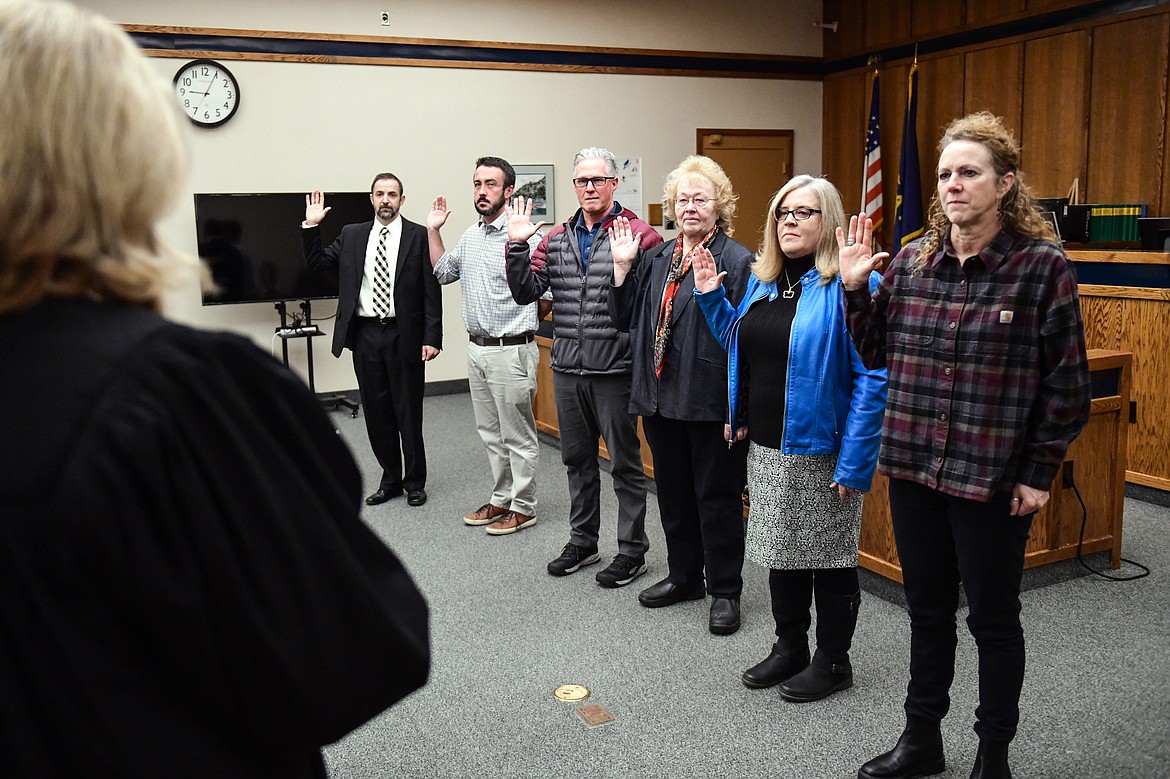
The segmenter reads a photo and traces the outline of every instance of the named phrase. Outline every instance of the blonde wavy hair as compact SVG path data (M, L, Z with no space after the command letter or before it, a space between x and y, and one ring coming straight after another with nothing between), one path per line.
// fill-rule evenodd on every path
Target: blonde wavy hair
M181 268L196 274L197 260L181 256L162 243L155 224L175 200L185 175L185 153L180 134L181 115L166 82L150 69L143 54L119 27L93 14L62 2L0 2L0 90L5 108L0 130L0 312L32 307L46 297L84 297L104 301L118 301L158 309L163 288L182 279Z
M702 178L710 182L714 186L717 215L716 225L729 237L735 232L732 224L736 212L738 196L734 191L730 180L720 165L708 157L696 155L692 155L685 158L666 178L662 203L664 213L673 219L675 215L675 201L678 190L684 180L691 178Z
M1041 214L1031 190L1024 182L1019 166L1021 151L1014 135L1002 118L986 111L971 114L951 121L945 129L937 147L940 155L949 144L958 141L974 141L984 146L989 152L993 168L999 178L1009 173L1014 174L1014 182L999 203L998 215L1005 230L1018 235L1055 242L1059 242L1051 225ZM951 228L951 223L943 211L936 188L928 209L926 230L910 268L914 274L920 273L944 241Z
M775 211L790 193L800 189L810 189L816 196L819 202L821 229L815 251L815 262L822 284L830 283L839 273L839 248L835 234L836 227L845 227L845 214L839 191L827 178L808 175L798 175L789 180L773 197L769 204L762 244L750 271L763 282L775 282L782 272L786 258L781 250L777 233L778 220Z

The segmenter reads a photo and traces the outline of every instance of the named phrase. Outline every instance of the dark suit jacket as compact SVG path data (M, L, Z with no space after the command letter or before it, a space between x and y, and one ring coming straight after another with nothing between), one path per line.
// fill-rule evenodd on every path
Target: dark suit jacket
M402 230L394 282L394 299L401 355L403 360L421 360L421 348L424 344L442 349L442 294L430 262L426 228L401 217ZM372 219L368 222L343 226L340 236L328 247L322 248L319 228L301 228L305 261L309 269L337 268L339 276L339 298L332 353L339 357L343 348L352 348L351 325L357 313L358 298L364 270L366 248L374 223Z
M618 329L629 331L633 360L630 413L646 416L659 414L668 419L684 421L719 421L725 419L727 411L727 353L714 338L694 297L694 271L683 278L672 308L670 340L660 379L655 377L653 362L656 323L670 262L676 243L680 237L643 252L622 286L611 288L609 299L610 311ZM718 271L728 272L723 281L729 299L736 305L743 296L754 253L720 231L709 246Z

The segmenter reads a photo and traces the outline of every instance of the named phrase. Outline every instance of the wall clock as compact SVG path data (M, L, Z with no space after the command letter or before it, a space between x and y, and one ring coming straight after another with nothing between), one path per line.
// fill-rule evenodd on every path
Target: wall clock
M183 110L195 125L206 127L215 127L223 124L233 117L239 107L240 93L238 83L228 69L218 62L207 59L198 59L186 63L176 74L173 82L175 93Z

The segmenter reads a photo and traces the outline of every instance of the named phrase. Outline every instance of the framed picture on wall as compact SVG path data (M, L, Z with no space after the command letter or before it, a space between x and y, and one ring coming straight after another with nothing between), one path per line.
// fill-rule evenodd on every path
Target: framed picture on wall
M513 196L522 196L533 201L532 222L543 221L550 224L555 222L554 198L555 194L554 165L515 165L516 183Z

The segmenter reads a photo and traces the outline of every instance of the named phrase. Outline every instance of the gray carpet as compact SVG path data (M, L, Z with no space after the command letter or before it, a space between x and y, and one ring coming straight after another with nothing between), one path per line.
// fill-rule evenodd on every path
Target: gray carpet
M815 704L786 704L774 690L746 690L739 673L765 656L773 640L765 569L745 563L744 626L733 637L714 637L706 629L708 603L700 601L652 611L638 605L636 592L665 576L665 547L654 496L649 499L650 572L625 588L607 591L594 582L595 565L563 579L550 577L544 568L568 540L566 479L557 448L541 445L538 524L511 536L495 537L461 523L460 516L487 501L490 476L466 394L431 396L424 401L430 501L416 509L399 499L365 510L365 519L402 558L430 602L434 664L429 685L325 751L333 779L388 777L776 777L812 779L855 777L858 765L893 745L903 725L902 702L907 678L909 628L898 587L868 575L852 656L856 686ZM1153 568L1151 577L1119 584L1090 576L1075 561L1028 574L1023 602L1029 651L1020 732L1010 755L1016 777L1162 777L1170 773L1170 593L1165 584L1170 562L1170 509L1127 498L1123 554ZM977 701L975 647L960 620L960 643L951 714L943 723L949 777L967 777L977 745L971 726ZM583 684L616 721L592 729L550 691L562 683ZM378 470L365 437L364 420L335 411L331 415L362 465L366 485L376 485ZM615 553L615 498L608 473L602 476L602 567ZM1105 555L1092 555L1087 562L1103 569Z

